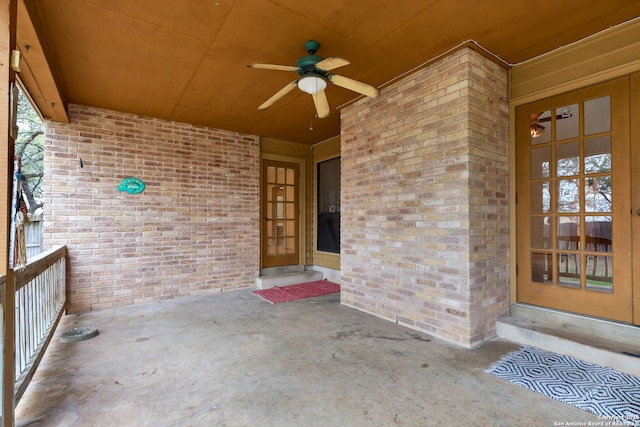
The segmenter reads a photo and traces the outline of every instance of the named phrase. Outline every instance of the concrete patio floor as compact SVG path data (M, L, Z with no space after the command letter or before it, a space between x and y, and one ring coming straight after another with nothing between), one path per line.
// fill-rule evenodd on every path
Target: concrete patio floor
M177 299L63 317L42 364L16 410L16 426L432 426L552 426L556 423L600 421L596 416L493 377L482 370L518 345L497 339L474 350L466 350L339 304L339 293L273 306L244 290L206 296ZM79 343L61 343L61 333L83 326L95 326L101 331L97 337Z

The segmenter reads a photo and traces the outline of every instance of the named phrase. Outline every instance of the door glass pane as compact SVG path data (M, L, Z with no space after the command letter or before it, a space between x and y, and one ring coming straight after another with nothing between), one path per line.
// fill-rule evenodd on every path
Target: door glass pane
M286 235L289 236L295 236L295 221L293 220L289 220L287 221L286 222Z
M286 184L289 185L293 185L294 183L295 176L294 174L294 170L292 169L287 169L286 172Z
M537 113L531 115L531 137L530 141L531 145L534 145L551 142L551 128L552 124L551 119L551 112L552 111L548 110L543 112Z
M267 186L267 192L266 196L268 201L271 202L275 201L276 195L276 189L275 185L270 184L268 185Z
M270 202L268 202L265 214L267 220L271 220L274 219L274 204Z
M286 254L294 254L295 252L295 237L287 237L286 240Z
M287 219L291 219L295 217L295 205L292 203L287 203L286 210L286 217Z
M557 243L555 248L565 250L580 250L580 217L562 217L558 219L557 237L556 235Z
M612 257L603 255L589 255L585 258L587 259L586 270L586 288L589 290L611 293L613 292L613 274Z
M547 252L533 252L531 255L531 261L532 281L540 283L552 284L552 254Z
M544 147L540 148L535 148L531 150L531 178L534 179L541 178L545 178L550 176L551 153L551 147Z
M278 195L276 197L276 202L277 200L276 207L276 218L277 220L281 220L285 218L284 215L284 197L278 191Z
M294 202L295 200L295 187L291 185L288 185L286 188L286 200L289 202Z
M550 189L550 181L541 181L537 182L531 182L531 213L550 213L550 202L551 198Z
M557 176L572 176L580 174L580 150L579 141L565 143L556 145L556 164Z
M584 166L586 174L594 173L611 172L611 137L608 136L598 138L586 139L584 147Z
M585 212L612 212L612 184L611 176L607 175L608 176L589 177L585 179Z
M550 217L531 217L531 247L536 249L549 248L550 246L550 223L549 225Z
M268 167L267 170L267 182L270 183L275 183L276 172L275 171L276 168L274 167Z
M612 252L612 218L609 216L587 216L585 219L585 228L586 250L596 252Z
M581 255L573 253L557 253L558 277L558 285L576 288L580 288L581 262L580 264Z
M609 132L611 129L611 116L610 97L607 96L602 97L590 100L584 102L584 131L585 135L591 135L596 133Z
M555 110L556 118L556 140L558 141L573 138L577 138L579 135L579 104L573 104L563 107L561 107Z
M276 183L280 184L284 184L285 182L285 169L283 168L277 168L276 179Z
M579 213L581 208L580 203L580 194L579 179L571 179L567 180L558 180L557 203L557 212L562 213Z
M611 293L613 292L613 281L612 246L612 218L609 216L590 216L585 218L585 228L586 250L597 254L587 255L586 260L586 288L589 290Z
M276 254L276 240L272 238L269 238L267 244L267 254L271 256L277 255Z

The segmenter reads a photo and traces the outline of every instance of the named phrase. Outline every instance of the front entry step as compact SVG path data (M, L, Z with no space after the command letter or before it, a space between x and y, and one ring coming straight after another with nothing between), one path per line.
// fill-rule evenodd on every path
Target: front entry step
M267 289L276 286L284 286L320 280L323 278L323 273L319 271L307 270L309 271L303 271L289 272L277 274L272 274L261 276L256 279L256 285L258 289Z
M543 308L519 304L511 305L511 315L498 320L497 327L498 337L521 344L575 357L584 361L612 368L631 375L640 376L640 327L599 319L571 314Z

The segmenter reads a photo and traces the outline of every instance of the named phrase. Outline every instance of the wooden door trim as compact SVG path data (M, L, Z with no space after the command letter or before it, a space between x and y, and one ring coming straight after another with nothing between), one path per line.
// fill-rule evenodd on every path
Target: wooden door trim
M263 210L263 202L262 198L264 193L263 184L263 160L267 160L298 164L299 170L299 212L300 214L298 223L299 243L299 257L298 264L303 266L305 262L306 238L305 232L306 228L306 161L304 158L268 153L262 153L260 164L260 228L260 247L263 247L262 219L265 213ZM261 249L260 262L261 268L265 268L263 261L263 255Z
M633 283L633 293L634 297L633 306L633 323L640 326L640 214L638 213L640 209L640 103L640 72L630 75L630 115L631 119L630 128L631 164L636 166L631 171L632 192L631 193L631 208L632 234L636 237L633 241L632 255Z

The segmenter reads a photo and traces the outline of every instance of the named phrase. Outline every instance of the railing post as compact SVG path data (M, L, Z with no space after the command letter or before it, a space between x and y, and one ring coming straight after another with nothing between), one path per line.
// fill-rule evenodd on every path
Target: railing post
M0 182L0 217L5 219L0 225L0 274L5 274L6 278L2 301L2 392L2 424L6 427L15 425L14 409L15 335L14 312L15 284L13 271L9 267L9 254L10 240L14 150L13 125L11 121L12 116L11 112L12 108L9 101L12 87L15 83L15 73L9 65L12 52L16 46L17 0L0 0L0 34L0 101L0 154Z

